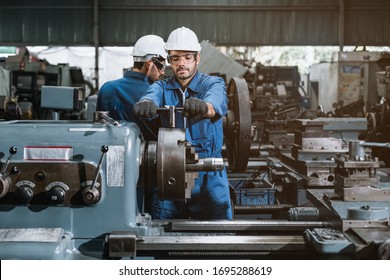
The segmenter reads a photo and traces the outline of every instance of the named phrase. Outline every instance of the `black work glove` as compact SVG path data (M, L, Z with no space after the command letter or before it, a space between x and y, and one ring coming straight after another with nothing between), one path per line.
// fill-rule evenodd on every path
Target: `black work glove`
M199 115L202 116L208 113L208 107L206 103L206 102L196 98L190 98L186 100L185 99L183 115L184 116L186 117Z
M134 105L133 110L134 115L141 117L147 118L155 116L157 113L157 107L153 101L149 100L145 100L138 102Z

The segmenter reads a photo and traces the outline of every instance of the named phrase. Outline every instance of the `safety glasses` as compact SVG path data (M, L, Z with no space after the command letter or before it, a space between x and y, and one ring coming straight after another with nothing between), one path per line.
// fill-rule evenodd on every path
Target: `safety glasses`
M162 62L157 59L157 58L153 58L151 59L153 63L154 63L158 70L165 71L166 65Z
M178 64L182 59L185 64L189 64L195 61L197 52L192 52L194 53L188 53L181 55L172 55L168 56L168 60L170 64Z

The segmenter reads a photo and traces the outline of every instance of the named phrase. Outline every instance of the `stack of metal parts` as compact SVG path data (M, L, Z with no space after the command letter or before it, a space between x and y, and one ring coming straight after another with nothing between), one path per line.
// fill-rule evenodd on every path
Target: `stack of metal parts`
M326 123L324 120L309 120L299 119L295 122L299 122L300 126L294 133L294 144L291 150L291 153L282 153L281 156L282 163L286 167L299 174L304 180L304 186L315 187L333 187L335 182L334 168L336 167L335 157L344 154L347 152L343 149L342 140L334 138L329 136L329 131L325 131L323 127Z
M294 135L293 133L289 133L287 129L288 124L288 120L267 120L266 122L265 139L264 137L265 142L273 145L277 148L282 151L287 151L291 149L294 143Z
M386 196L386 191L379 188L379 178L376 171L380 166L379 158L372 158L370 154L366 154L363 146L359 144L362 141L357 140L349 142L349 154L336 159L337 166L337 171L335 189L335 193L341 196L344 201L376 201L383 196Z

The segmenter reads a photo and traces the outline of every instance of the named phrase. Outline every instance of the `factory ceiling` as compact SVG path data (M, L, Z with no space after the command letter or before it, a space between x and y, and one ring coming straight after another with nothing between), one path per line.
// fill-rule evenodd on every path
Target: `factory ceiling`
M0 0L0 45L7 46L36 45L95 46L131 46L141 36L147 34L156 34L166 38L173 29L182 26L189 27L197 33L200 40L207 40L221 46L336 46L358 45L373 46L390 46L390 1L384 0L259 0L194 0L190 1L174 0L150 0L146 1L130 0L36 0L32 2L24 0Z

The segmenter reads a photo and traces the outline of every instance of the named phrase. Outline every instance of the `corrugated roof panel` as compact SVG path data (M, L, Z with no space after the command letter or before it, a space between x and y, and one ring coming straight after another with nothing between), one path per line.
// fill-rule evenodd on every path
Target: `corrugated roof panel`
M200 40L208 40L218 45L244 45L248 46L269 45L353 45L359 42L368 45L389 45L390 23L390 1L385 0L221 0L98 0L99 37L101 45L109 45L126 46L133 45L140 36L153 33L166 38L173 29L182 26L187 26L196 32ZM22 44L35 45L45 44L54 45L84 45L93 43L94 0L37 0L32 2L28 0L0 0L0 42L4 45ZM344 3L345 19L340 23L339 3ZM339 34L340 27L345 29Z
M2 0L0 4L0 36L1 44L15 44L44 45L79 45L92 43L92 6L79 6L85 1L81 1L79 5L65 6L62 0L53 2L47 1L34 1L34 4L30 1L6 1ZM65 3L70 5L73 1Z
M338 0L324 1L301 0L289 1L283 0L271 1L267 0L259 1L250 0L242 1L233 0L227 1L180 1L176 0L164 1L133 1L125 2L118 0L114 1L100 0L101 10L100 15L102 28L111 25L113 32L101 32L100 39L104 45L114 41L120 44L130 44L135 42L139 36L143 34L154 33L166 38L173 29L182 26L186 26L194 30L198 35L200 40L208 40L219 45L300 45L303 41L307 44L316 45L323 45L325 40L337 44ZM126 22L127 30L122 28ZM130 28L132 33L128 34Z
M365 9L363 10L357 9L348 11L345 18L346 31L345 32L345 45L354 45L361 44L374 46L381 45L385 45L390 46L390 33L389 29L390 25L390 9L376 10L369 10Z
M114 42L126 45L134 43L139 36L152 32L166 39L171 31L177 27L184 26L191 28L196 32L200 40L208 40L219 45L299 45L303 42L312 45L322 45L325 41L337 43L337 25L338 19L336 11L316 11L309 13L305 11L185 11L178 13L171 11L158 12L154 11L139 11L135 14L132 10L122 11L103 10L101 14L101 26L110 26L111 31L101 29L100 39L103 44ZM140 24L146 17L151 19L148 25Z
M137 0L99 0L99 4L103 6L125 6L138 7L147 6L153 9L157 9L161 6L172 7L181 9L185 9L186 6L194 6L200 9L204 9L204 7L210 7L215 6L228 8L232 6L243 6L241 7L250 6L266 6L270 7L275 6L294 6L315 7L327 5L338 5L339 0L145 0L141 1ZM369 0L362 0L367 2Z

